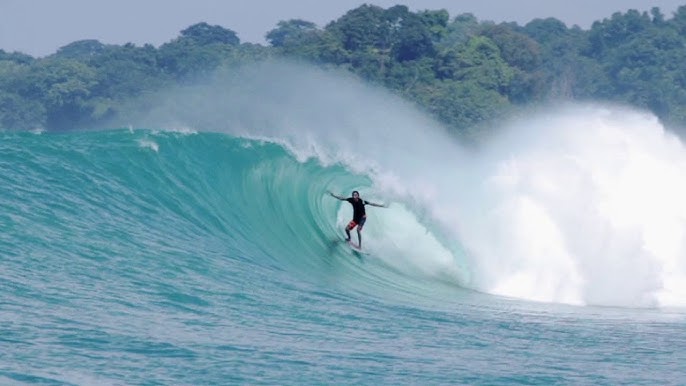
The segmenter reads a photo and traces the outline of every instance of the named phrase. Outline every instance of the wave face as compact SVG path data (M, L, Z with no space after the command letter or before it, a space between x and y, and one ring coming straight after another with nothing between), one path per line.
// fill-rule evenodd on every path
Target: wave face
M350 261L350 250L342 241L344 225L350 220L351 209L325 194L329 189L344 194L356 189L363 191L370 200L383 201L382 192L375 190L369 177L353 173L340 166L323 166L314 160L300 162L280 145L214 133L115 130L106 132L58 134L6 134L2 150L7 156L2 175L4 179L2 206L8 233L3 234L5 253L13 256L54 254L97 265L113 259L134 268L141 259L168 260L169 253L187 260L193 256L202 267L207 250L239 260L247 264L276 266L311 280L328 280L331 260ZM354 266L348 266L346 285L369 293L430 283L433 277L440 286L459 284L460 273L449 252L410 210L396 203L392 210L369 208L370 220L365 228L364 247L376 257L364 272L354 272ZM414 293L421 297L423 292L415 289Z

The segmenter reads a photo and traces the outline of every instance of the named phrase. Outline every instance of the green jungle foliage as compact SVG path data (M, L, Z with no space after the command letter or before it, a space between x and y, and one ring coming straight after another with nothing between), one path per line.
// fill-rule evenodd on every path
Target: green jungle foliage
M189 84L218 69L280 57L310 62L316 65L346 69L366 81L383 87L411 101L460 135L474 137L489 122L527 105L556 100L593 100L627 104L652 111L668 126L686 127L686 6L682 6L668 19L655 7L649 13L632 10L595 22L589 30L571 27L554 18L536 19L526 24L482 22L469 13L451 17L446 10L411 11L401 4L387 9L363 4L321 28L305 20L284 20L265 35L268 46L240 42L233 30L204 23L195 24L180 32L178 37L160 46L106 45L94 40L76 41L43 58L0 51L0 128L60 130L101 125L124 113L133 100L144 104L147 97L166 87Z

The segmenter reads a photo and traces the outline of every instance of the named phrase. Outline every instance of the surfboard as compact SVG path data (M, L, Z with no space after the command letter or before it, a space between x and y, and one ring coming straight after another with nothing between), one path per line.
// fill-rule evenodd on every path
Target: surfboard
M350 247L351 249L354 253L363 254L368 254L368 252L360 248L359 244L356 243L352 241L348 241L347 243Z

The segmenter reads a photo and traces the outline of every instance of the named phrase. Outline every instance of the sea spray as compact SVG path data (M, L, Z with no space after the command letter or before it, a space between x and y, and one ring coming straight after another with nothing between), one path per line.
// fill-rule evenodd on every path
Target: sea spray
M473 286L483 291L534 300L583 304L630 306L673 306L685 304L686 228L686 150L675 136L666 132L653 116L623 108L586 105L558 109L512 124L500 140L495 142L472 163L481 172L471 184L471 199L462 201L459 221L460 239L469 251L470 265L475 272Z

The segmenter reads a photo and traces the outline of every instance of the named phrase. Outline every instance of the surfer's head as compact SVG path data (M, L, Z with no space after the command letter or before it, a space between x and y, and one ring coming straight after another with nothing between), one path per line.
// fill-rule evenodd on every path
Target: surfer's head
M355 190L355 191L352 192L352 197L355 199L359 199L359 192Z

